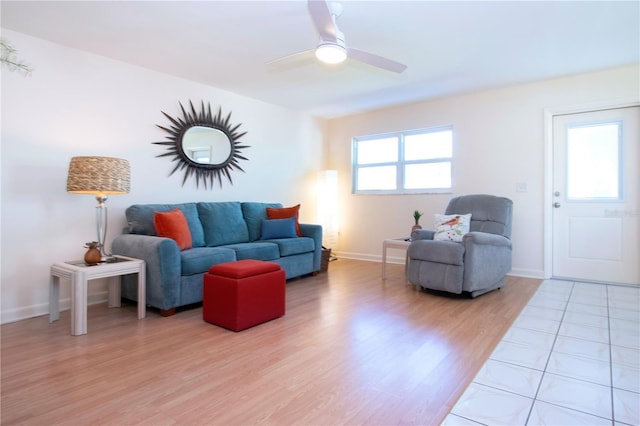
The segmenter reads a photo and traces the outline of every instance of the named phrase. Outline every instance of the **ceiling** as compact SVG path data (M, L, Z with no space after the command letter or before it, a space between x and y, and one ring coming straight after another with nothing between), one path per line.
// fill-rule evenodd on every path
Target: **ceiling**
M402 74L381 70L350 60L336 66L322 65L311 57L268 65L270 61L316 47L318 37L305 0L269 1L1 1L1 27L197 82L281 106L328 118L414 101L632 64L640 63L640 1L343 1L343 12L337 23L345 35L347 45L384 56L407 65L408 69ZM27 58L29 62L37 73L37 58Z

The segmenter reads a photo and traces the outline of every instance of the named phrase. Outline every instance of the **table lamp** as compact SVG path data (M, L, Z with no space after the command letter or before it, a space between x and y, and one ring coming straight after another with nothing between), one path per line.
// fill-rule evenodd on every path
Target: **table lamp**
M105 252L104 246L107 232L107 208L105 203L109 195L130 193L130 169L128 160L109 157L87 156L72 157L69 167L67 182L67 192L81 194L95 195L98 204L96 208L97 230L99 247L103 256L108 256Z

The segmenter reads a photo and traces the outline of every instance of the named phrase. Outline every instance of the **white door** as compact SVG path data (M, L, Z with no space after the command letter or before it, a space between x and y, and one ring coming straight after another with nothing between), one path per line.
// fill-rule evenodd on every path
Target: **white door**
M553 118L553 259L553 277L560 278L632 284L640 284L640 207L639 140L640 106L585 113L560 115Z

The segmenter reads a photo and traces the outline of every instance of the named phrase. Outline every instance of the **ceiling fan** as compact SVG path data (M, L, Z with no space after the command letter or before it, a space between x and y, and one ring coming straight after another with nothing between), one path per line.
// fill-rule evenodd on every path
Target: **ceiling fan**
M346 46L344 34L339 29L337 25L337 19L342 13L343 8L341 3L335 2L328 2L325 0L308 0L308 8L312 19L320 38L316 49L309 50L278 59L269 63L272 64L285 60L289 60L294 57L314 52L317 59L325 63L334 64L340 63L348 58L379 68L398 73L402 73L408 66L381 56L358 49Z

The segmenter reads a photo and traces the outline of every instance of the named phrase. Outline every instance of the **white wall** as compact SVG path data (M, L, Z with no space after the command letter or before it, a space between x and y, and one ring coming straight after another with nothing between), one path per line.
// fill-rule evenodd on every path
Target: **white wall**
M382 238L407 235L413 223L412 212L418 208L426 213L421 222L425 227L434 213L442 212L451 195L483 192L510 197L515 201L513 274L531 276L543 276L544 146L544 109L639 97L638 67L629 67L417 103L331 120L327 122L227 92L75 50L3 29L2 34L12 42L35 70L29 78L1 69L1 139L0 234L0 292L3 323L48 313L48 269L53 262L81 258L84 242L95 239L94 198L65 193L66 171L72 155L105 155L126 158L132 163L132 193L109 198L110 232L108 243L124 225L124 208L134 203L235 200L278 201L288 205L302 202L302 221L316 222L316 172L327 167L339 170L340 238L334 249L340 257L380 260ZM350 174L351 140L353 136L452 124L455 136L454 194L398 196L352 196ZM246 173L233 172L234 184L224 183L222 189L198 190L192 180L181 186L182 174L167 175L175 163L166 158L155 158L164 149L150 142L165 140L165 133L154 125L167 123L160 110L177 116L179 101L211 102L214 107L220 106L249 133L243 139L251 148L245 151L250 161L241 163ZM105 300L104 282L90 288L93 301ZM528 193L518 193L515 189L517 181L527 183ZM397 252L394 260L402 261L402 253Z
M488 193L511 198L514 202L513 243L513 275L543 277L544 259L543 217L544 209L544 109L640 98L639 80L640 70L638 65L564 78L403 105L329 121L327 167L339 170L340 203L341 209L338 256L374 260L381 258L381 242L384 238L408 236L413 223L412 212L417 209L426 212L420 223L425 227L431 226L433 214L443 212L450 197L470 193ZM454 136L453 194L444 194L368 196L351 194L351 138L355 136L453 124ZM527 193L516 192L516 183L526 183ZM404 253L396 252L394 261L403 261Z
M82 258L83 243L96 239L95 222L95 198L66 193L66 176L70 157L78 155L101 155L127 158L131 163L132 185L130 194L109 197L109 243L125 225L124 210L129 204L228 200L281 202L286 205L301 203L301 221L316 222L316 172L322 168L324 121L231 93L75 50L8 30L2 30L3 36L19 49L20 57L32 65L33 73L28 77L2 69L1 226L1 291L2 323L48 313L48 269L53 262ZM240 162L246 173L233 171L233 186L227 182L211 190L197 189L193 180L182 186L182 172L167 176L176 163L167 158L156 158L165 148L151 143L164 140L167 134L155 126L169 124L160 111L176 116L179 112L178 102L210 102L216 110L220 105L225 114L232 110L231 122L249 133L242 140L252 147L242 151L250 160ZM106 298L104 282L90 287L93 302ZM68 286L64 286L63 299L68 297Z

